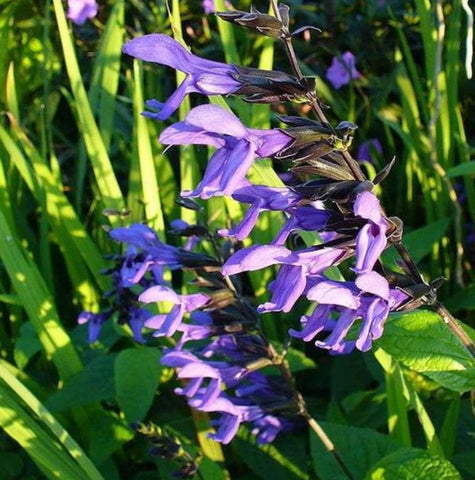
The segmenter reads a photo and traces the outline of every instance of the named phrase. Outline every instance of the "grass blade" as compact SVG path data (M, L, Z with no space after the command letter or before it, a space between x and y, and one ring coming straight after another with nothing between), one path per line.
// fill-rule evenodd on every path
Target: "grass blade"
M124 201L103 140L94 118L90 103L83 84L77 59L61 0L53 0L54 7L66 66L75 103L78 120L78 124L84 139L94 173L97 185L105 208L115 210L122 210L124 206ZM115 217L109 217L112 223L116 223L120 220Z
M53 299L44 282L37 268L31 259L21 248L5 218L2 210L0 210L0 256L14 288L26 312L38 335L47 356L51 357L58 370L60 377L65 379L82 370L82 363L68 335L61 325Z
M53 433L56 438L64 447L81 468L88 479L95 480L102 479L102 476L86 455L83 450L55 418L28 389L13 375L6 369L4 365L0 364L0 377L18 397L22 399L42 423L46 427Z

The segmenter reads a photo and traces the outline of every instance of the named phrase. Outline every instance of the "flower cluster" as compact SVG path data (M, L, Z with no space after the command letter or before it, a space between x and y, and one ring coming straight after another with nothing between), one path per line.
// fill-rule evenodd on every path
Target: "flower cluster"
M241 423L250 423L252 432L257 435L258 443L270 443L280 431L292 429L298 424L300 407L290 384L283 381L275 365L273 374L264 374L259 370L281 362L273 348L257 329L257 317L254 310L244 299L227 288L216 260L203 254L186 252L161 242L149 228L143 225L133 225L128 228L117 228L110 233L113 238L143 252L142 258L125 268L127 282L139 284L145 272L166 266L172 270L183 266L194 273L207 293L178 294L162 281L158 280L140 293L139 300L142 304L154 304L166 301L170 312L153 314L148 310L143 326L153 331L153 335L170 337L178 333L179 338L174 348L166 350L161 360L162 364L178 369L178 379L187 380L186 386L177 388L175 392L186 397L190 406L202 411L219 414L216 421L217 431L211 438L227 444L235 435Z
M224 64L195 56L167 35L155 34L133 39L122 50L135 58L168 66L186 73L185 79L167 101L148 100L146 116L156 120L169 120L187 94L218 95L240 95L248 102L274 103L284 101L307 102L317 115L317 120L294 116L280 116L281 127L265 130L248 128L230 111L215 105L201 105L192 109L183 120L164 128L159 139L164 145L208 145L214 149L202 179L193 190L182 192L182 197L206 199L225 195L249 206L244 218L237 224L217 231L218 239L202 225L195 226L177 225L177 231L189 237L189 246L196 244L196 235L211 238L215 249L221 240L227 247L216 256L225 261L162 243L148 227L136 225L111 231L112 238L129 245L117 285L141 284L139 301L145 304L168 303L169 313L147 313L141 324L153 331L155 336L175 337L176 345L163 353L162 364L175 368L184 384L176 390L193 408L217 414L215 439L226 444L235 436L240 423L249 423L260 443L271 442L280 431L292 429L304 415L305 405L289 379L288 368L259 329L258 315L273 312L290 312L301 297L312 303L311 313L301 318L302 330L289 329L290 335L337 354L370 350L373 341L382 335L385 321L391 311L414 308L422 297L432 294L433 285L420 284L410 274L388 271L380 260L381 254L393 242L400 241L403 224L398 218L386 216L373 190L388 174L392 161L370 182L349 151L357 125L344 120L334 128L326 121L315 93L315 79L303 77L294 64L293 74ZM275 17L258 11L218 13L221 18L272 37L286 40L290 39L288 7L281 5ZM269 267L278 266L277 276L269 286L270 299L254 309L240 293L236 276ZM280 231L269 245L256 244L243 248L241 241L251 235L260 215L266 211L280 212L283 220ZM289 167L281 186L251 184L248 174L254 163L266 157ZM197 293L180 294L163 281L163 266L173 269L183 268L195 272ZM348 52L329 69L329 78L339 78L339 86L361 76L354 66L354 58ZM302 232L311 232L318 241L303 247L292 247L288 239ZM350 259L347 278L330 276L329 269L340 265ZM142 285L146 274L155 280ZM273 374L263 373L262 368L274 370Z
M279 266L277 277L269 286L271 300L258 307L260 313L279 311L289 312L302 295L316 304L313 314L302 317L303 331L290 330L291 335L310 341L323 332L328 332L326 339L316 339L316 345L337 353L348 352L355 348L365 351L371 348L372 341L381 336L388 313L408 304L409 297L398 283L390 284L379 259L394 234L396 222L386 217L373 191L373 184L366 179L357 162L347 153L356 125L343 121L334 129L328 124L299 117L281 117L286 128L259 130L247 128L230 112L214 105L201 105L191 110L183 121L166 128L159 137L162 144L169 145L205 144L215 148L202 179L193 191L182 192L182 196L208 198L218 195L227 195L250 206L243 220L233 228L219 230L221 235L243 240L250 234L261 212L270 210L283 212L284 226L271 245L255 245L238 251L227 260L223 267L224 275L234 275L275 265ZM247 76L237 66L228 66L196 57L170 38L162 35L151 35L132 40L124 48L125 52L143 60L165 64L186 72L189 76L165 105L155 100L147 104L160 110L158 114L146 114L157 119L168 118L185 94L193 91L205 94L242 94L256 101L287 99L282 96L282 85L276 87L272 82L280 72L254 71ZM245 176L255 160L268 157L291 164L291 181L288 186L277 187L251 184ZM322 240L320 245L292 251L285 246L288 235L301 230L320 233ZM338 265L350 257L354 257L353 279L338 281L329 279L325 273L329 267ZM268 16L254 10L250 15L243 12L221 15L224 19L237 23L248 17L260 28L269 23ZM346 63L336 62L329 74L339 68L350 78L358 78L359 74L354 68L354 58L348 52L341 57ZM311 98L310 83L296 77L286 78L287 84L306 90L307 98ZM351 327L360 323L357 333L350 332ZM272 24L276 30L279 26L276 19Z
M181 268L191 268L206 265L215 265L219 264L212 258L202 254L196 254L185 249L175 247L162 243L154 231L145 225L135 224L128 228L120 228L113 230L110 234L113 239L128 244L125 253L112 256L115 265L103 272L111 278L112 288L103 295L104 302L108 304L98 313L83 311L79 316L79 324L88 324L88 343L94 343L99 337L102 325L117 314L119 324L127 324L131 329L135 340L141 343L145 341L142 334L145 322L151 317L149 310L144 307L142 302L137 300L138 292L160 285L166 290L166 282L163 275L165 266L173 270Z

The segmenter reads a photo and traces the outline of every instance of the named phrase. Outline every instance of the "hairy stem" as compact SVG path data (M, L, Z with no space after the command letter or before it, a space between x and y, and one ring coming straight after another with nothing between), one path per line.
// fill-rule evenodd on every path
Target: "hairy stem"
M288 31L284 31L283 34L282 39L284 46L293 74L300 80L304 78L303 74L298 63L298 59L292 41L292 37ZM325 125L331 126L320 105L318 98L314 92L307 92L307 98L309 103L319 122ZM348 166L356 179L360 181L365 181L367 179L360 166L351 156L347 151L338 151ZM282 20L276 0L271 0L272 7L275 15L279 20Z
M309 413L304 399L300 392L296 389L294 379L289 367L288 362L277 353L272 344L268 343L268 349L269 355L272 361L279 369L283 378L291 389L293 393L294 399L298 407L300 415L304 418L308 425L317 436L327 450L333 457L339 467L349 480L355 480L355 478L341 457L334 444L321 426Z
M471 339L456 321L449 311L437 300L432 306L435 310L442 318L444 322L457 337L463 345L475 359L475 346Z
M475 345L462 329L458 325L453 317L440 302L431 300L426 303L433 307L439 314L447 325L467 349L475 359ZM395 242L395 246L415 282L427 284L412 258L404 245L400 242ZM304 78L301 69L300 69L290 33L284 31L282 38L288 59L294 74L300 81ZM323 124L330 125L320 105L318 98L314 92L308 92L307 97L312 109L320 122ZM342 151L341 154L357 180L365 181L366 177L358 164L347 151ZM276 0L271 0L271 4L276 17L281 21L281 17ZM460 276L460 271L457 275L457 279L461 284ZM453 197L454 192L453 189L448 188ZM436 115L430 122L435 124ZM457 258L460 259L460 252L459 249ZM460 249L459 241L456 246ZM447 177L442 176L446 182ZM447 187L451 187L450 181Z

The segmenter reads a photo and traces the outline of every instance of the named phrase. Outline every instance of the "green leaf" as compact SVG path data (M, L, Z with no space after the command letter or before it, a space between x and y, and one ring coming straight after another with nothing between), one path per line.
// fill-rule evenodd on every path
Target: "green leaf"
M410 253L415 262L417 263L430 253L431 253L433 245L440 240L445 233L450 223L450 219L444 218L420 228L404 234L404 244ZM395 259L399 257L394 247L392 247L384 252L382 258L385 263L391 264L395 264Z
M391 315L386 323L384 335L375 344L382 348L405 366L425 375L447 388L455 391L462 392L468 391L475 387L475 361L448 328L436 313L423 310L408 313ZM464 327L474 339L475 335L469 327Z
M74 460L55 439L45 432L31 415L23 408L18 399L2 382L0 385L0 426L4 429L6 433L21 445L30 456L47 478L63 478L73 480L79 480L84 479L85 472L76 464ZM99 476L95 477L86 477L99 479L102 477Z
M475 161L470 161L453 167L448 170L447 171L447 175L452 178L459 176L471 175L475 175Z
M112 413L108 412L102 412L93 419L90 449L90 456L99 466L114 452L120 448L122 444L133 439L134 433L124 420L119 418Z
M29 321L22 324L20 331L20 335L15 341L14 356L15 362L20 369L24 369L24 368L32 357L42 349L41 344L35 331L31 323Z
M117 179L113 170L107 150L94 117L88 97L85 90L79 65L61 0L53 0L54 8L65 62L75 103L76 111L78 118L78 125L85 142L91 164L104 206L107 208L120 210L124 208L124 200ZM118 218L110 217L111 222L119 222Z
M390 453L399 449L401 445L389 437L373 430L323 422L318 422L334 444L343 462L356 479L361 479L370 468L378 461ZM342 471L331 454L326 449L317 436L311 430L310 434L311 454L313 459L315 472L321 480L348 480L347 476Z
M452 464L443 458L432 455L423 450L411 448L403 448L390 454L379 461L364 478L367 480L424 480L461 480L462 478L458 472Z
M115 386L117 394L117 401L129 422L138 422L142 421L151 406L154 396L159 384L161 368L160 363L160 353L157 349L148 347L134 348L121 351L117 357L114 367Z
M101 480L102 478L95 466L85 454L79 445L55 418L22 382L13 375L8 369L5 363L0 366L0 377L17 396L22 402L26 404L31 412L38 420L38 426L44 430L48 429L55 438L51 438L51 443L58 441L62 448L66 450L82 469L84 474L91 480ZM15 409L17 414L23 410L22 406L18 403ZM3 428L8 431L7 425Z
M445 453L438 437L432 421L411 382L407 381L400 365L393 357L379 347L374 353L375 357L386 372L388 413L388 427L393 438L397 439L405 446L412 446L406 410L406 400L413 410L419 421L426 438L427 446L427 450L432 454L444 457ZM391 377L397 377L396 383L391 389ZM397 405L395 401L394 395L398 395Z
M53 411L59 411L104 400L111 400L115 398L115 390L113 377L115 356L110 354L107 356L100 356L86 365L82 371L67 380L61 390L49 398L46 404L49 409Z
M238 437L232 443L236 446L236 450L249 468L261 479L281 480L308 479L309 477L305 469L305 456L300 455L305 451L305 444L298 437L294 437L291 442L286 438L278 439L271 444L260 446L256 446L256 438L241 427L238 433Z
M288 361L290 369L293 373L305 370L313 369L317 368L315 362L306 356L302 351L292 348L287 351L285 358Z
M73 345L69 336L62 326L53 298L46 285L37 267L28 254L20 245L1 210L0 211L0 257L16 292L26 312L38 335L40 341L47 355L51 355L61 377L64 380L82 369L81 361Z

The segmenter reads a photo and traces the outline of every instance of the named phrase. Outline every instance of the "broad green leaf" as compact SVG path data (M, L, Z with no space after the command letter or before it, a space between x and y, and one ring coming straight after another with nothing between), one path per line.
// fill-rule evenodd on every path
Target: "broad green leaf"
M355 479L362 479L367 471L378 461L390 453L400 448L400 444L389 437L373 430L323 422L318 422L329 437L346 467L353 475ZM313 431L309 431L311 451L315 471L321 480L348 480L347 475L340 469L333 456L326 449L323 444Z
M124 419L118 418L115 414L108 412L102 412L92 419L92 431L90 449L90 457L100 466L110 455L121 447L125 442L129 441L133 438L134 433Z
M379 461L364 478L367 480L424 480L462 480L460 474L450 462L440 457L432 455L424 450L409 448L404 448L390 454Z
M408 313L391 315L386 323L384 335L376 343L405 366L425 375L449 389L461 392L468 391L475 387L475 361L436 313L424 310L420 310ZM475 335L469 327L464 327L474 339Z
M129 422L139 422L143 420L150 407L159 384L161 368L160 363L160 353L156 348L146 347L132 348L120 352L115 360L114 371L115 385L118 404L121 408Z
M433 245L441 239L445 233L450 223L450 219L444 218L420 228L404 234L404 244L410 253L413 260L417 263L427 255L432 252ZM396 258L400 258L393 246L383 253L382 257L384 262L394 264Z
M110 354L106 356L102 355L84 366L83 370L66 381L61 390L50 397L46 403L47 407L54 412L73 408L78 406L85 405L103 400L112 400L115 398L114 373L114 367L115 355Z

